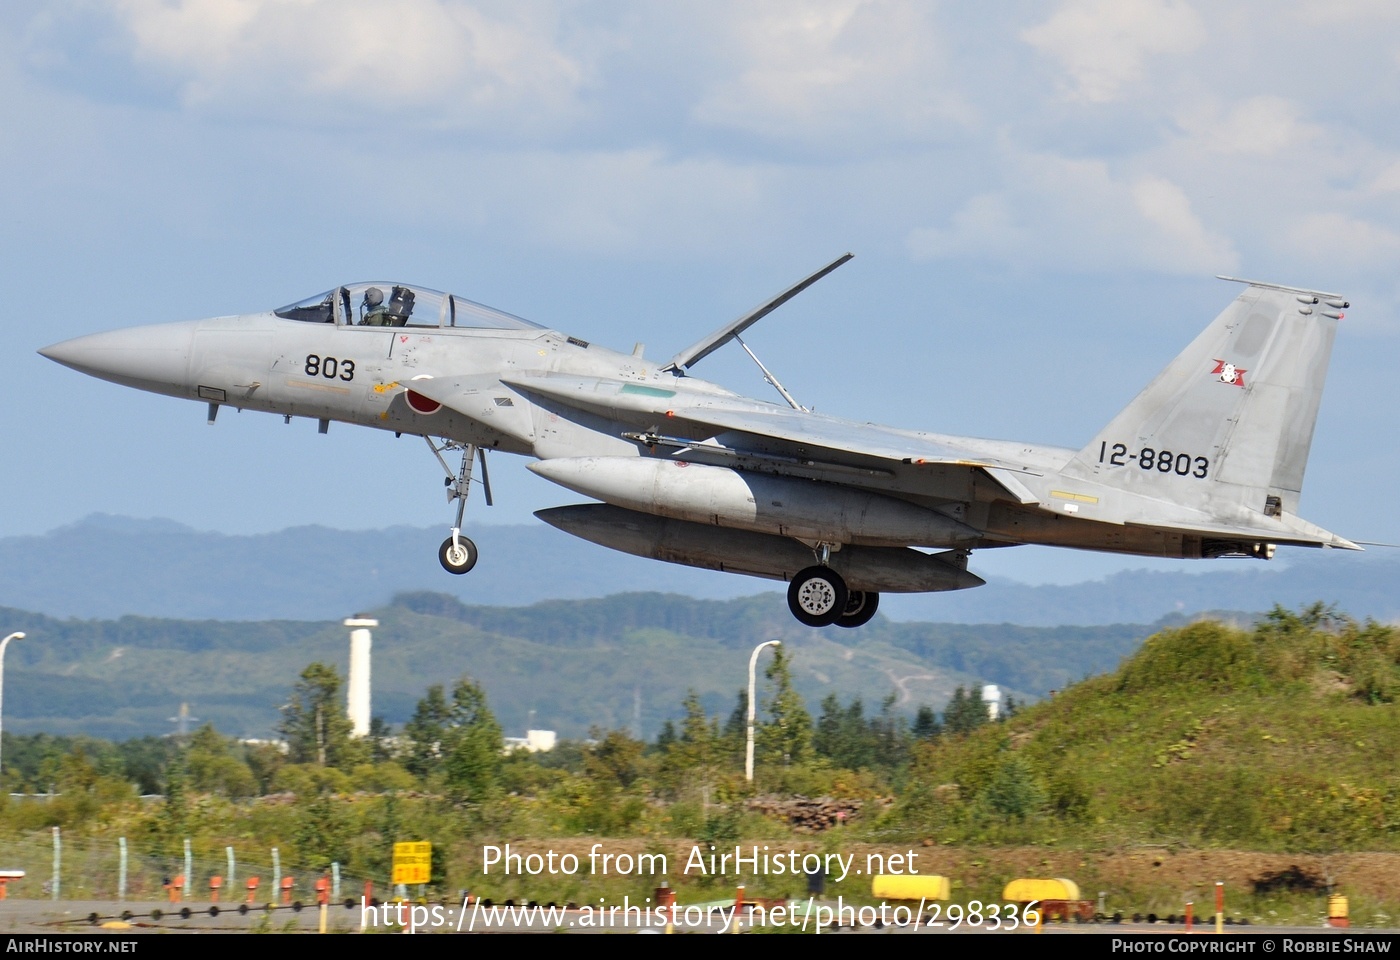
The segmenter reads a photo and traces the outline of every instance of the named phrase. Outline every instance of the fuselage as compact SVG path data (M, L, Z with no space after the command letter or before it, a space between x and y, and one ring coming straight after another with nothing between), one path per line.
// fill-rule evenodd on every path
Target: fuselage
M539 459L649 457L658 452L626 436L643 423L522 391L510 382L517 378L598 379L647 395L697 398L743 409L779 409L778 405L747 398L712 382L661 370L658 364L522 321L512 326L376 326L291 319L269 312L130 328L81 337L45 348L43 355L90 375L135 388L219 406L377 428L401 434L441 437L465 444ZM972 505L972 524L983 530L994 523L989 503L980 508L976 479L960 470L869 463L869 474L861 476L863 457L849 455L849 486L877 491L881 498L935 509L949 503ZM1017 458L1051 472L1070 459L1071 449L977 439L984 450ZM800 464L777 465L759 448L749 472L812 480ZM450 382L454 399L451 407L432 401L413 388L427 391L429 381ZM921 536L916 523L903 540L912 545L949 546L936 537ZM805 529L806 539L853 542L848 530L833 530L827 538ZM909 436L939 442L964 438L910 431ZM969 518L966 505L952 518L960 523ZM901 538L886 534L871 542L893 542ZM693 458L704 461L707 451L696 447Z

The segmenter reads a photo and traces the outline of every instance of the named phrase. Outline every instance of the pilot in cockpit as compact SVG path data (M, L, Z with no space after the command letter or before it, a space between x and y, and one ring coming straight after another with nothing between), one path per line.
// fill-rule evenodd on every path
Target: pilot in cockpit
M385 305L383 292L378 287L369 287L364 295L361 307L361 318L358 325L385 326L390 324Z

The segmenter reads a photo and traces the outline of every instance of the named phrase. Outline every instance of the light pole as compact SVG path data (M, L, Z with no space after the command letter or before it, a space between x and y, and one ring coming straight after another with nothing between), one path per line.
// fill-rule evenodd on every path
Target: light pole
M25 637L24 632L14 632L0 640L0 723L3 719L2 699L3 697L3 665L4 655L10 641L17 639L21 639ZM2 765L0 765L0 774L3 770ZM0 731L0 736L2 736L2 731ZM0 740L0 745L2 745L2 740Z
M746 781L753 782L754 753L755 691L755 677L756 663L760 652L765 646L781 646L781 640L770 640L759 644L753 649L749 664L749 674L747 713L746 766Z

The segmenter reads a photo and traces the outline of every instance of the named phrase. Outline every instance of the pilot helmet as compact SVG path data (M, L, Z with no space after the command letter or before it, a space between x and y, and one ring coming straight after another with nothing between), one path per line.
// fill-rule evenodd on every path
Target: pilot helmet
M364 304L369 307L372 308L382 305L384 298L382 291L376 287L369 287L364 294Z

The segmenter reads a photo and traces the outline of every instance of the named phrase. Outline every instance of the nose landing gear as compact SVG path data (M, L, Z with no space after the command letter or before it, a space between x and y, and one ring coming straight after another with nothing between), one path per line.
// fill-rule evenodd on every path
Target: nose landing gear
M458 528L454 528L453 535L445 540L439 548L439 562L445 570L454 574L465 574L474 567L479 555L479 550L471 539L461 536Z
M480 554L473 541L460 534L475 461L480 460L481 480L487 505L493 504L485 458L485 450L474 445L445 440L439 445L426 435L425 440L446 474L447 502L457 501L456 520L449 537L440 546L438 553L440 563L447 572L458 575L467 574L475 565ZM442 452L461 450L460 467L455 471L451 470Z

